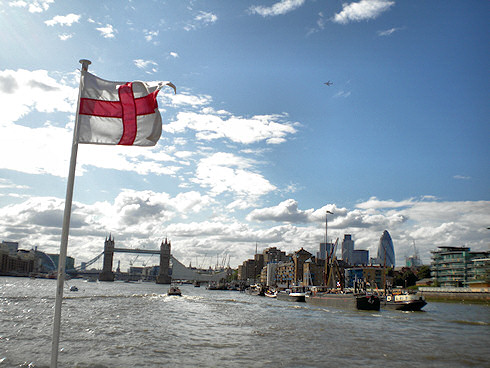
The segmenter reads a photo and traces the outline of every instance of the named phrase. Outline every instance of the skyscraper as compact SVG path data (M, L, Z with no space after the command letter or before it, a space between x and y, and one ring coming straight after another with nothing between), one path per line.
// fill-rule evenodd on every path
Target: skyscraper
M344 238L342 242L342 260L348 263L352 264L353 258L352 260L354 248L354 242L350 234L344 234Z
M391 267L395 267L395 256L393 244L391 237L387 230L385 230L382 235L380 239L378 249L376 262L380 265Z

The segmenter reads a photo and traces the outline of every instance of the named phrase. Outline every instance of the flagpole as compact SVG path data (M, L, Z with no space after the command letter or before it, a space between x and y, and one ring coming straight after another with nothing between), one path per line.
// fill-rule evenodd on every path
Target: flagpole
M77 154L78 150L78 123L80 99L83 77L84 73L88 71L88 67L92 62L88 60L83 59L79 61L82 65L75 120L72 147L67 187L63 221L59 259L58 263L57 286L55 306L55 312L53 326L52 348L51 355L51 368L57 368L58 358L61 320L61 312L65 274L68 239L71 213Z

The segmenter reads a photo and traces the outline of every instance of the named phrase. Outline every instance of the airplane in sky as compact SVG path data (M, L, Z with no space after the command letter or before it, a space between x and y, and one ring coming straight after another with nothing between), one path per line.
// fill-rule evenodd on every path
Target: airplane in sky
M334 85L333 84L333 82L330 81L323 83L328 86Z

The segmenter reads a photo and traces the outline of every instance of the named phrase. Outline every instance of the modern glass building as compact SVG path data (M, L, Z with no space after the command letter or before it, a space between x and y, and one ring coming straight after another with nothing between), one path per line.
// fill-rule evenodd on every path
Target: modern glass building
M488 283L488 260L490 252L471 252L469 247L439 247L439 249L431 252L432 254L431 275L434 281L443 287L466 287L473 283L483 284Z
M395 256L393 243L390 235L386 229L382 235L379 242L378 250L377 254L376 263L382 266L391 267L395 268Z

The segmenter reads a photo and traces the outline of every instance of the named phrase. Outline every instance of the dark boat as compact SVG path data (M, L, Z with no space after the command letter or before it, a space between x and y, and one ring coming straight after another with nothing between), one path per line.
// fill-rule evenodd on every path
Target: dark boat
M313 305L331 307L354 310L361 310L380 311L380 300L378 296L365 294L344 293L326 292L317 292L306 296L306 302Z
M181 291L178 287L174 286L171 286L168 291L167 294L169 296L180 296L182 295Z
M381 306L383 309L387 309L405 311L420 311L427 303L422 296L418 296L414 294L388 294L382 301Z

